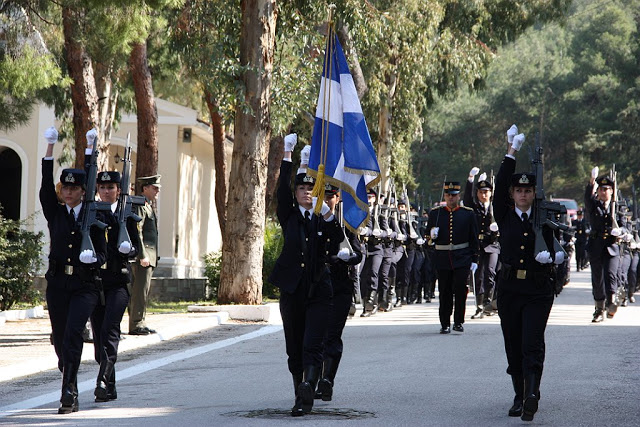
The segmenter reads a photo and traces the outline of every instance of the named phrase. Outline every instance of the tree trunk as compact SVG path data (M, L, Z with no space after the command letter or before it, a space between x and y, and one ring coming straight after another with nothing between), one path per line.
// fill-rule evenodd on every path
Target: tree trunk
M223 254L221 276L218 298L218 303L260 304L262 297L262 274L265 219L265 190L267 178L267 164L270 136L270 91L275 43L275 30L277 17L275 0L241 0L242 18L240 44L240 62L244 70L240 77L244 86L244 102L238 102L236 109L234 146L230 176L227 217L226 232L223 241Z
M151 75L148 65L146 42L134 44L130 56L130 66L135 94L137 113L137 147L136 178L154 175L158 173L158 120ZM141 191L140 186L136 183L137 192Z
M95 79L98 104L98 112L99 122L98 127L101 131L98 140L98 147L99 151L98 160L98 171L104 171L109 169L109 155L110 137L112 125L113 115L115 100L112 95L113 84L111 78L112 67L96 61L95 66Z
M211 117L211 123L213 134L213 148L216 184L215 185L215 201L221 233L224 237L226 226L226 208L227 192L226 169L225 147L224 145L225 137L222 117L220 111L218 100L214 98L210 91L205 88L205 98Z
M98 124L98 103L93 70L91 60L84 46L77 40L75 31L80 25L72 9L66 7L62 9L65 55L70 77L72 78L71 93L73 108L73 117L75 152L75 167L84 169L84 151L86 147L86 133Z
M381 190L386 193L390 175L391 161L391 154L390 147L392 144L392 110L397 80L395 72L390 72L387 76L386 81L387 95L381 104L379 115L379 133L378 150L377 154L381 173Z
M267 213L274 212L276 211L272 207L279 177L280 165L284 156L284 152L283 148L284 144L284 137L278 136L271 139L269 151L268 170L265 204Z

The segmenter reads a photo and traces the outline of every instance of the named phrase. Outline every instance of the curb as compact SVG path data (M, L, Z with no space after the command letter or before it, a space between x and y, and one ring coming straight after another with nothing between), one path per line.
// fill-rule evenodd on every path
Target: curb
M278 303L269 303L261 305L192 305L187 308L188 312L199 313L207 312L220 313L227 313L229 318L234 320L249 321L263 321L272 324L282 324Z
M8 310L0 312L0 325L4 324L7 321L13 321L24 320L30 318L42 318L46 317L45 315L43 306L41 305L29 309L17 310Z

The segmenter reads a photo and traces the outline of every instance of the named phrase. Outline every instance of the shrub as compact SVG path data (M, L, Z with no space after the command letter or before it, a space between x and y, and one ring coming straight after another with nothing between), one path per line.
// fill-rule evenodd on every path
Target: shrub
M24 223L4 218L0 212L0 311L8 310L17 303L35 304L41 300L40 293L31 288L33 278L43 264L40 257L43 245L43 232L33 233L24 229Z
M263 265L262 271L263 277L263 287L262 291L263 297L274 298L279 298L279 289L268 282L268 278L274 267L277 259L281 253L284 241L282 231L279 224L275 220L268 219L265 227Z
M203 259L205 266L204 275L208 278L210 289L210 299L217 300L222 260L222 251L216 251L204 255Z

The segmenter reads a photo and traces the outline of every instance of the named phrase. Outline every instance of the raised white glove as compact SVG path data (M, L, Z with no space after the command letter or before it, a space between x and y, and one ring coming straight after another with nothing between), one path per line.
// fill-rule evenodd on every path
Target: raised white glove
M508 142L510 144L512 143L515 136L518 132L518 129L516 125L514 123L508 130L507 132Z
M469 175L471 177L473 177L479 173L479 169L478 167L474 167L470 170Z
M348 248L343 248L337 253L337 257L342 260L344 261L348 261L351 255L351 254Z
M86 133L87 147L88 148L93 147L97 138L97 131L94 127Z
M124 242L121 242L118 248L118 251L123 254L129 254L131 251L131 243L127 241L122 241Z
M552 262L553 261L548 251L541 251L536 255L535 260L540 263L543 264L548 264Z
M621 236L622 232L620 228L613 228L611 231L611 235L617 237Z
M55 144L58 140L58 133L55 127L52 126L47 129L46 129L44 133L44 137L48 144Z
M563 251L559 251L555 253L555 258L554 263L557 265L563 264L565 256Z
M301 151L300 155L301 157L301 165L308 165L309 163L310 154L311 146L309 145L305 145Z
M521 134L515 135L511 144L514 150L518 151L522 146L525 140L525 136L522 132Z
M86 249L80 253L79 258L80 261L85 264L91 264L97 262L97 258L96 258L93 253L90 249Z
M600 167L596 166L592 169L591 173L591 177L594 179L597 178L599 172L599 168Z
M416 242L418 246L419 245L423 245L425 242L425 240L421 238L418 238Z
M495 232L496 232L500 229L499 228L497 224L498 223L492 222L489 227L490 231Z
M473 275L476 271L478 267L478 264L474 262L472 262L470 268L470 269Z
M381 236L382 232L383 231L379 229L375 229L372 231L372 235L375 237L377 237Z
M287 152L293 152L293 150L297 142L297 134L293 133L294 134L289 134L284 137L284 151Z
M437 239L439 230L439 227L433 227L430 231L430 236L432 240L433 240Z
M487 178L487 174L484 172L479 176L478 181L485 181Z
M323 200L320 214L323 216L327 214L330 210L329 206ZM318 198L317 197L312 197L312 207L314 211L318 200Z

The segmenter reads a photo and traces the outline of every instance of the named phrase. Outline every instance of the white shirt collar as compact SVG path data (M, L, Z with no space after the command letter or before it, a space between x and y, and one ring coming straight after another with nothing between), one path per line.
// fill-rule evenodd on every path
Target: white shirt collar
M519 208L515 207L515 210L519 217L521 218L522 216L523 210L522 212ZM528 217L531 218L531 214L532 208L530 207L526 212Z
M78 219L80 210L81 210L82 204L82 202L73 208L69 207L71 206L66 205L68 212L69 214L73 209L75 218Z
M115 212L117 208L118 203L117 201L111 204L111 209L112 213L116 213Z
M303 217L304 219L305 215L305 212L309 211L310 216L314 214L313 213L312 209L310 209L308 210L303 207L299 205L300 206L298 206Z

